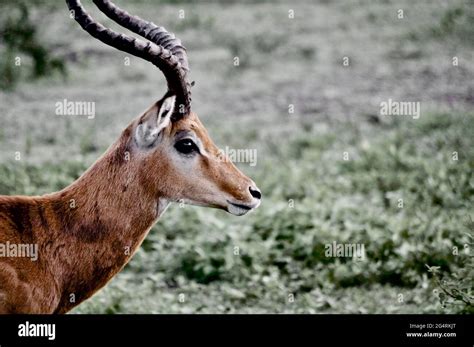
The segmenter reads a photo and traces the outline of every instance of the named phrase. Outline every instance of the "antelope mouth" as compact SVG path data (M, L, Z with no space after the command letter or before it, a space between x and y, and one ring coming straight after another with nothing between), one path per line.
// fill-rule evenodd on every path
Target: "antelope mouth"
M241 216L247 213L251 210L256 208L259 204L248 205L236 203L230 202L232 201L227 200L228 204L227 211L232 214L237 216Z

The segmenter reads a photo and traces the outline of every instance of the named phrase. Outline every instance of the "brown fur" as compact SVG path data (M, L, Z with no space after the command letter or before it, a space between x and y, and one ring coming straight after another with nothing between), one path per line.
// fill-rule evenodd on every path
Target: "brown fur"
M0 196L0 243L38 244L38 261L18 257L0 257L0 313L64 313L91 296L121 270L130 259L162 212L159 205L160 198L175 202L179 199L191 199L205 205L226 209L225 205L211 197L210 188L205 188L207 182L239 201L249 201L248 186L253 183L230 162L223 162L217 159L218 151L197 116L192 114L172 124L164 130L162 143L155 149L148 151L141 151L133 146L133 132L138 123L157 113L160 103L158 102L122 132L120 139L76 181L59 192L38 197L12 196ZM193 130L203 144L208 156L199 158L199 172L194 176L188 172L180 172L178 167L171 161L166 151L172 148L173 135L184 130Z

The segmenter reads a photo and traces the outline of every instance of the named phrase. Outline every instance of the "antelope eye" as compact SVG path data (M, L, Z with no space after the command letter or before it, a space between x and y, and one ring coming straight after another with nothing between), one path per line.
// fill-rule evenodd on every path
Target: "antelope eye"
M174 146L177 151L184 154L190 154L194 152L199 152L199 150L196 144L190 139L184 139L177 142L176 142Z

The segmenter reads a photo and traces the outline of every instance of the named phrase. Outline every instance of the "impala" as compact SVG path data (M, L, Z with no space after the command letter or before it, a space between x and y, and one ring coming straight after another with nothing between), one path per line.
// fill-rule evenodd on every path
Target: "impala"
M19 256L0 257L0 313L65 313L94 294L125 266L144 239L151 228L171 202L182 201L189 204L218 208L240 216L259 206L261 194L254 182L243 174L228 160L223 160L222 154L212 141L196 114L191 111L191 84L188 80L189 69L186 51L177 38L163 28L127 13L108 0L93 0L103 13L123 27L145 38L147 41L117 33L95 21L85 10L79 0L66 0L71 14L84 30L107 45L149 61L164 73L168 87L166 94L126 127L116 142L78 179L69 186L58 192L41 196L0 196L0 244L20 245L36 245L38 252L37 260Z

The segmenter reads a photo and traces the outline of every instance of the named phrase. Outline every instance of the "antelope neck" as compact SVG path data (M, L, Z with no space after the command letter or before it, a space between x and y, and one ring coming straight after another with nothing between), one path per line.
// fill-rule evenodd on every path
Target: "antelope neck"
M125 154L121 145L113 147L76 181L60 192L53 194L50 204L56 223L50 227L56 235L48 235L42 248L61 297L57 312L65 312L90 296L103 286L124 267L141 244L153 225L167 206L167 201L156 197L141 186L138 174L131 165L118 159Z

